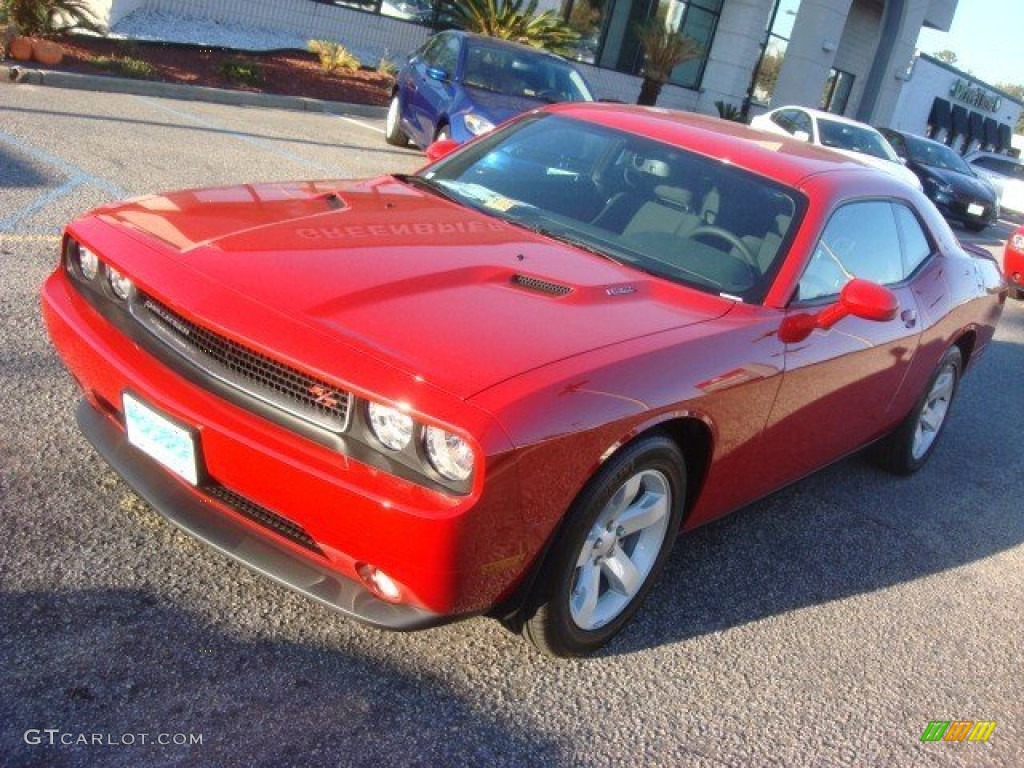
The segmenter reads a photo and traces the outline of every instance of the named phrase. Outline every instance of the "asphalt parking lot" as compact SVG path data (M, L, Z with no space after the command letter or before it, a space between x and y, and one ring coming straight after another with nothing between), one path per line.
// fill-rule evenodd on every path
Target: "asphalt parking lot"
M564 662L542 657L493 621L478 619L415 635L388 634L360 626L268 582L181 534L143 503L91 450L72 423L77 390L47 343L38 310L38 287L55 262L61 224L100 202L156 190L266 180L370 175L418 168L423 155L384 144L382 121L0 84L0 765L138 765L851 766L1024 766L1024 683L1020 624L1024 602L1023 440L1024 303L1010 302L988 356L965 381L943 442L927 469L906 480L882 474L860 457L851 458L680 540L660 584L635 622L597 658ZM921 734L931 720L996 720L988 743L921 743ZM1005 223L971 239L998 250L1010 229Z

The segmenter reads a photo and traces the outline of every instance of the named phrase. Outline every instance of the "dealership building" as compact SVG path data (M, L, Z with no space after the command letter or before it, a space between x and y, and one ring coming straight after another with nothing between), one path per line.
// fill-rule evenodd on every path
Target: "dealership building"
M731 105L751 116L776 105L795 104L825 109L866 122L903 128L920 134L932 129L936 135L998 147L1020 113L1021 104L968 76L914 51L922 27L949 31L959 0L541 0L539 8L559 12L580 35L572 55L600 97L635 102L640 87L643 59L636 26L652 16L700 44L701 55L676 67L658 99L659 106L716 114L716 101ZM439 24L440 0L87 0L111 26L133 12L141 10L282 31L311 38L338 39L368 64L384 57L394 60L416 49Z

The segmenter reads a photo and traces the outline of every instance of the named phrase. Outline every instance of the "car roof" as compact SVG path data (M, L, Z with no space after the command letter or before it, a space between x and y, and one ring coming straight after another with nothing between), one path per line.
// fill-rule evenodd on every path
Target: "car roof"
M798 105L786 105L770 111L774 113L781 110L800 110L816 118L825 119L835 122L850 125L875 129L871 126L857 120L833 113Z
M865 163L821 147L724 119L675 110L619 104L574 102L554 105L544 111L563 115L626 131L703 154L771 178L795 188L808 176L837 171L862 171L870 168Z

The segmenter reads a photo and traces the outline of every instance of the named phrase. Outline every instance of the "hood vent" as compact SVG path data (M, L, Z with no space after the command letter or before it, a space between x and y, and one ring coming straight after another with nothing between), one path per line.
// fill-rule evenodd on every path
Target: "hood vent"
M511 278L511 282L516 285L530 290L556 296L562 296L571 293L572 289L568 286L551 282L520 274L516 274Z

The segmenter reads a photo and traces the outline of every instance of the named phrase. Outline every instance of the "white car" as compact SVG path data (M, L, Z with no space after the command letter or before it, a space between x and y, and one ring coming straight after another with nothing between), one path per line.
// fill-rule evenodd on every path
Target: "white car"
M991 182L995 188L999 199L1000 207L1018 213L1024 213L1024 163L1021 159L1002 154L973 150L963 157L977 174Z
M750 125L755 128L778 134L783 134L836 151L894 175L917 189L922 189L922 184L915 174L907 168L888 142L876 129L854 120L830 113L798 106L785 106L752 118Z

